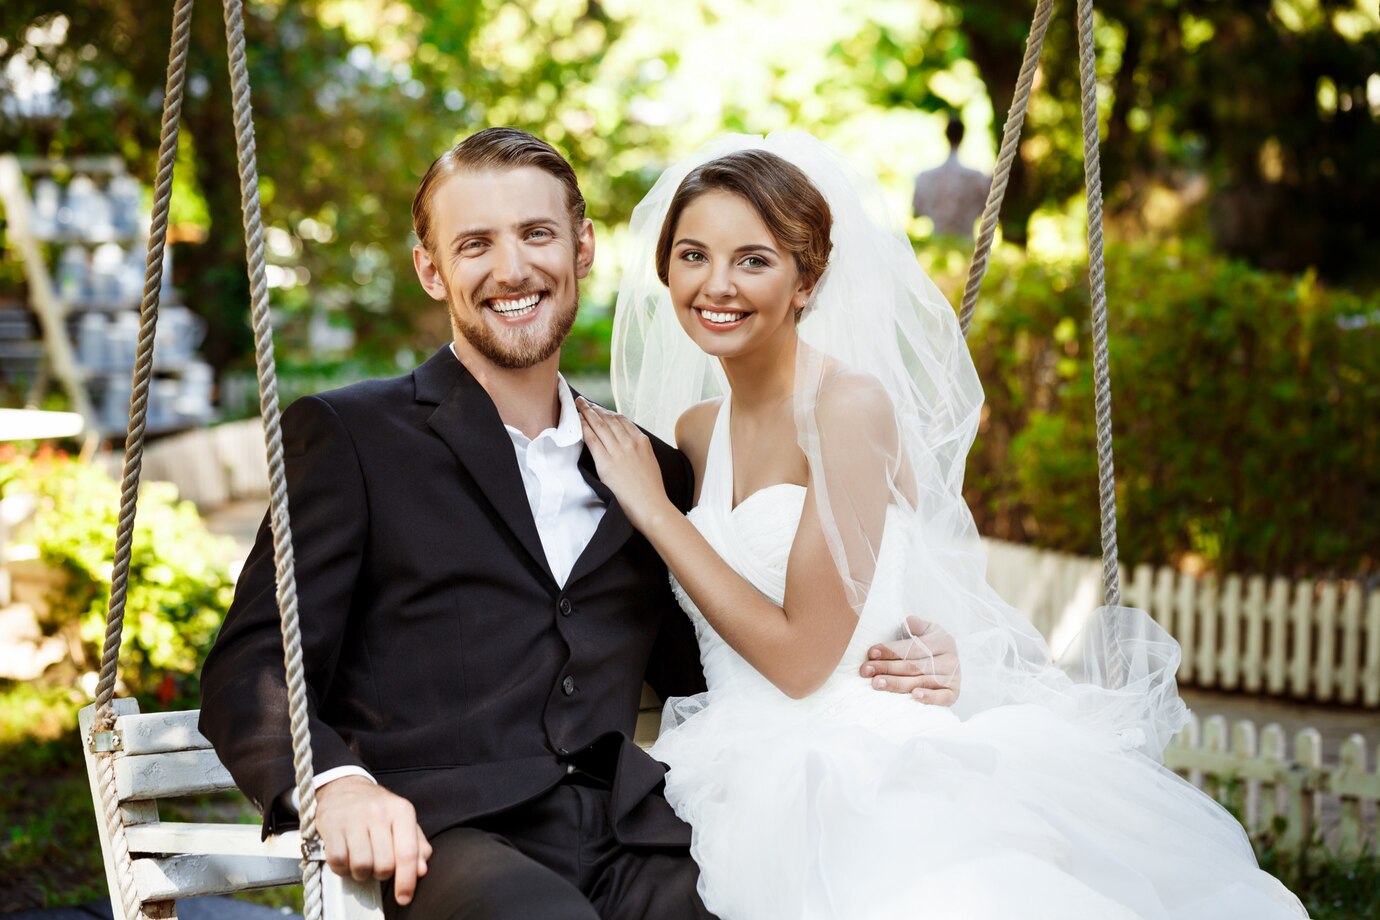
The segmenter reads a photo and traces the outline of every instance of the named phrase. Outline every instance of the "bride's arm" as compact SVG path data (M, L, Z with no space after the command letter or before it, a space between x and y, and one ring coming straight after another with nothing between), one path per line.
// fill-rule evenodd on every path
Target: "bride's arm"
M586 437L603 481L613 491L631 522L645 535L721 637L778 688L792 697L801 698L819 687L837 665L858 622L854 603L828 546L814 482L810 482L802 515L789 557L784 605L776 606L725 563L694 526L666 498L647 437L623 417L583 402L580 407ZM873 435L891 421L853 402L847 409L849 438L838 437L838 431L821 430L821 437L840 446L836 458L850 481L868 486L849 490L850 518L836 529L849 563L851 583L865 586L890 497L886 465L880 451L857 449L863 443L878 444ZM819 412L822 429L842 420L841 413Z

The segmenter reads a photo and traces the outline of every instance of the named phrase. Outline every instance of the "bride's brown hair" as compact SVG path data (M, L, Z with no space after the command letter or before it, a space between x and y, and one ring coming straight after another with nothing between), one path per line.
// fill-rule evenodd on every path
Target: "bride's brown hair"
M698 166L687 175L672 197L656 248L656 272L663 284L667 284L674 233L682 212L695 199L706 192L720 190L740 195L753 207L775 239L794 257L803 284L808 287L816 283L828 265L832 219L829 206L823 195L799 168L775 154L760 150L743 150L726 155Z

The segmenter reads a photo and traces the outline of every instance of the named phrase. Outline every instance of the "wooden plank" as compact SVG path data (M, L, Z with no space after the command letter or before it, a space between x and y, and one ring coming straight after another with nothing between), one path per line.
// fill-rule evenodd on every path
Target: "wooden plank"
M1221 599L1221 649L1220 653L1221 667L1218 683L1223 689L1236 690L1240 685L1242 650L1241 645L1242 581L1238 575L1229 575L1223 583Z
M1347 583L1342 606L1342 625L1341 662L1338 677L1339 700L1345 704L1355 704L1361 696L1360 668L1362 648L1362 616L1363 590L1359 582L1353 581Z
M236 788L233 779L212 750L200 750L144 755L127 755L116 760L116 787L121 801L150 799L200 794L232 790Z
M1290 584L1284 577L1276 577L1271 583L1267 614L1267 650L1266 691L1272 694L1282 694L1287 688L1288 622L1287 615Z
M125 916L119 895L120 881L114 858L113 838L122 825L114 827L106 818L101 796L100 766L96 755L92 754L88 743L94 722L96 709L94 703L79 710L79 733L91 794L113 913L117 917ZM157 820L156 803L149 802L129 804L120 809L127 821L131 818L141 823ZM136 699L117 699L112 700L113 709L117 717L139 711ZM118 760L118 754L103 755Z
M1276 779L1262 783L1261 795L1259 805L1259 824L1261 832L1274 833L1276 820L1287 814L1287 808L1281 803L1285 792L1285 785L1278 781L1278 777L1283 776L1287 770L1286 734L1278 723L1271 723L1265 727L1261 735L1261 761L1277 770Z
M1362 799L1358 796L1342 795L1340 799L1339 840L1340 853L1347 856L1359 856L1365 850L1366 836ZM1343 742L1340 749L1338 779L1353 776L1363 781L1368 778L1366 762L1366 745L1364 737L1359 734L1353 734Z
M211 744L197 729L199 709L173 712L131 714L117 719L116 726L122 737L122 749L125 754L149 754L189 750L203 750L211 748Z
M1365 658L1363 682L1363 701L1366 706L1373 707L1380 706L1380 589L1372 589L1369 594L1365 623Z
M1256 725L1248 720L1240 720L1232 725L1231 738L1231 754L1239 765L1235 773L1239 781L1229 791L1228 806L1248 830L1254 827L1258 819L1258 804L1261 782L1258 777L1245 777L1244 766L1259 762Z
M69 338L66 323L68 310L53 287L41 246L30 232L30 201L19 162L13 155L0 155L0 199L5 205L8 243L19 251L29 289L29 299L42 330L49 367L67 392L73 409L83 416L88 431L95 428L96 414Z
M1143 609L1148 612L1152 610L1153 568L1147 564L1140 564L1135 567L1128 591L1128 604Z
M255 889L300 883L300 859L207 855L187 855L164 858L149 858L134 860L133 867L136 889L143 900L171 900L195 896L228 894Z
M1334 699L1337 678L1336 657L1336 646L1338 611L1338 587L1336 582L1330 580L1322 583L1315 619L1317 627L1313 698L1327 703Z
M1197 584L1194 575L1182 571L1178 576L1178 582L1174 605L1177 630L1174 634L1183 648L1183 656L1178 674L1179 679L1186 683L1194 683L1198 652L1195 610Z
M1229 745L1227 721L1223 715L1216 714L1209 717L1204 724L1203 739L1203 750L1207 753L1217 755L1227 755ZM1218 769L1205 772L1203 788L1215 799L1222 803L1224 796L1225 785L1222 780L1227 771ZM1222 757L1221 762L1232 763L1230 758Z
M1197 597L1199 639L1197 685L1212 688L1217 686L1218 644L1218 586L1215 576L1208 574L1198 586Z
M273 857L301 859L301 845L299 834L276 835L261 840L261 825L164 822L140 827L127 828L127 836L131 852L141 854L187 854Z
M1174 617L1173 587L1175 574L1173 570L1167 567L1162 567L1156 572L1153 607L1150 611L1154 619L1170 634L1176 636Z
M1314 594L1312 579L1300 579L1295 585L1293 604L1291 611L1290 678L1289 693L1296 698L1307 699L1312 690L1313 652L1313 616Z
M332 920L383 920L383 912L380 885L374 881L358 882L350 878L340 876L326 868L322 875L323 916Z
M1242 684L1247 692L1258 693L1263 685L1265 666L1265 647L1264 642L1266 611L1266 580L1260 576L1252 576L1247 583L1247 592L1243 610L1245 622L1245 644L1242 663Z
M1288 791L1288 823L1282 838L1286 851L1300 853L1313 837L1317 813L1317 796L1308 783L1294 783ZM1306 727L1295 735L1293 763L1305 771L1321 769L1321 741L1318 730Z

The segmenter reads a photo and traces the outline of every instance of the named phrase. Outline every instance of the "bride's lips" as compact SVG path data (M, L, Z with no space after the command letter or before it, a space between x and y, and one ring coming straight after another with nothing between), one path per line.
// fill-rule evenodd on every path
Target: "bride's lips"
M717 309L706 307L696 306L692 308L701 325L707 329L717 332L734 330L742 326L751 313L734 309Z
M498 318L500 322L506 326L521 326L533 322L540 314L547 301L547 291L535 291L520 295L511 295L483 300L484 307Z

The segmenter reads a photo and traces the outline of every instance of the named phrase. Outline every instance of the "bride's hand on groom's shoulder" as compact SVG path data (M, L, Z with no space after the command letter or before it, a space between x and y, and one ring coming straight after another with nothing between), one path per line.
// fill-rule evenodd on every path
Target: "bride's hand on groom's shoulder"
M860 676L869 679L876 690L907 694L924 703L945 706L952 706L960 693L961 673L954 637L935 624L912 616L907 618L908 635L894 641L875 645L869 648L867 661L860 667Z
M665 513L679 514L666 495L660 467L648 436L624 416L594 404L581 397L577 401L585 442L592 454L600 480L612 491L632 524L645 534L657 515Z

